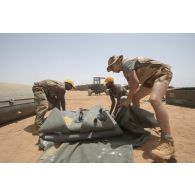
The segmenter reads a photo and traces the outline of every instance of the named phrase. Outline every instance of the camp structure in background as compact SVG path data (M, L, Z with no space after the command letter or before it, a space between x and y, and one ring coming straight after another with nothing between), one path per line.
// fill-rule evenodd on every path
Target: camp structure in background
M168 104L181 106L186 107L195 108L195 87L186 87L184 88L175 88L168 90L167 94L166 95L166 103Z

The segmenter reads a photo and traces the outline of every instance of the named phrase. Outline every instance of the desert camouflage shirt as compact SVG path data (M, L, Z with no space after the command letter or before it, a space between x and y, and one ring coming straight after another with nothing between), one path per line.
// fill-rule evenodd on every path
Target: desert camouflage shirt
M143 57L137 57L135 58L127 58L123 60L122 69L124 75L127 80L128 80L128 76L131 72L131 71L135 70L136 72L137 77L140 83L141 84L142 84L148 79L157 73L161 69L164 64L161 62L151 59Z
M44 81L36 82L35 81L34 86L41 87L44 91L47 97L51 97L52 98L56 97L59 93L59 89L61 91L60 89L64 89L64 95L66 91L65 88L65 83L60 82L52 80L42 80Z

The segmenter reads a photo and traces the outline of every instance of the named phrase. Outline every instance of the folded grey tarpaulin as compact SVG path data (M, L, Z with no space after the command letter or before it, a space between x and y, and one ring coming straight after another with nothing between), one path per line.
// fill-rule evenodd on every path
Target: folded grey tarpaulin
M88 110L83 109L79 111L75 112L67 111L60 111L57 109L53 109L52 111L43 124L39 130L40 136L43 140L56 142L60 143L70 141L74 141L100 138L120 135L123 133L121 129L116 122L111 116L108 111L104 110L101 106L96 106Z
M155 118L153 113L147 111L143 109L132 106L131 106L127 108L123 107L121 107L116 116L115 119L123 131L123 138L130 140L130 142L133 146L134 147L138 147L145 143L150 133L143 128L152 128L159 127L159 124Z
M121 108L118 112L115 118L115 119L120 127L121 127L123 131L127 131L133 134L142 134L145 132L144 128L152 128L159 127L159 125L157 121L154 116L154 114L143 109L132 106L128 107L129 108L121 107Z
M118 113L116 117L116 121L121 127L123 131L123 135L115 136L116 137L102 138L97 140L83 141L67 143L59 144L52 142L45 141L41 139L42 148L46 150L38 162L72 162L105 162L109 163L113 162L117 163L124 162L133 162L133 147L141 146L147 140L149 133L143 129L146 127L151 128L159 126L155 118L153 113L134 107L130 107L128 108L121 108Z
M110 138L112 139L107 139L109 140L103 139L95 141L84 141L69 143L64 143L60 145L60 144L57 146L53 146L47 149L38 161L38 162L47 163L128 163L133 162L133 149L131 144L127 140Z

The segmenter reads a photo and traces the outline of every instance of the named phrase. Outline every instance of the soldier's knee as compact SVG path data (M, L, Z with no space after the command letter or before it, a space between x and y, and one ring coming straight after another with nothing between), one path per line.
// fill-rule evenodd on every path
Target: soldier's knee
M162 103L160 99L156 97L150 97L149 102L150 100L151 105L154 107L159 107Z
M49 109L48 102L44 102L46 101L42 102L38 102L40 103L37 105L37 113L38 115L42 115L46 113L48 110Z

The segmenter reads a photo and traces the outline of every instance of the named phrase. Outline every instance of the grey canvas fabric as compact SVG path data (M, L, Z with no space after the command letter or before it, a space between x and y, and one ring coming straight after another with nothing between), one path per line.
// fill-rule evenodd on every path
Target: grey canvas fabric
M115 118L116 121L123 131L123 135L126 139L131 140L130 142L133 146L134 147L138 147L145 143L150 133L143 128L152 128L159 127L159 125L157 121L154 117L154 114L143 109L138 108L130 106L129 108L122 107L118 112Z
M93 139L105 137L121 135L122 131L116 122L111 116L108 111L104 110L101 106L96 106L88 110L83 110L75 112L67 111L60 111L54 108L39 130L40 136L43 140L56 142L60 143L70 141L76 141L89 139Z
M116 121L123 131L124 134L113 137L105 137L100 139L84 141L71 142L59 144L54 142L49 142L41 139L42 148L46 150L43 155L39 158L37 162L50 163L68 162L77 163L126 163L133 162L133 147L138 147L145 143L149 135L149 133L143 129L146 128L151 128L159 126L155 118L153 113L134 107L124 108L122 107L119 111L116 117Z
M112 139L103 139L95 141L84 141L69 143L64 143L58 146L53 146L48 149L41 157L37 162L48 163L128 163L133 162L133 150L132 145L127 142L123 140L114 139L110 138Z
M127 130L132 131L138 133L140 132L138 131L143 131L144 129L142 128L151 128L158 127L159 125L157 121L154 117L154 114L143 109L132 106L127 107L129 108L121 107L121 108L118 112L115 118L115 119L119 125L124 130L122 131Z

